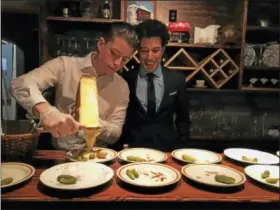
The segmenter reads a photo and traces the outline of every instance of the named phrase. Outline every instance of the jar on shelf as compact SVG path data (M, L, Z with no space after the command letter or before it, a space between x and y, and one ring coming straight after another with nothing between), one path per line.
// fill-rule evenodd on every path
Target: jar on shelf
M97 0L81 0L80 3L80 15L83 17L89 18L93 18L97 17L98 13L98 4Z

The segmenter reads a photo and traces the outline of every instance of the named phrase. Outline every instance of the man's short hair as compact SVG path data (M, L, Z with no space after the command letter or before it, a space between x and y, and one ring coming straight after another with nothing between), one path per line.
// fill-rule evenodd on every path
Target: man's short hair
M121 37L125 39L129 45L135 49L138 47L138 37L134 27L130 24L126 22L113 22L115 23L110 23L109 27L106 27L105 31L103 32L102 36L105 40L106 41L112 41L113 38L117 37Z
M160 21L153 19L148 19L139 24L138 25L136 28L136 32L137 32L140 43L143 38L160 37L162 44L163 47L168 43L169 39L170 35L169 37L168 29L166 25Z

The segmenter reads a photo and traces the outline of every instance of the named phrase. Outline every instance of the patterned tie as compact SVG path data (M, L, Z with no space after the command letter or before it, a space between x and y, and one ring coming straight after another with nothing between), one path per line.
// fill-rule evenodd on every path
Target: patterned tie
M149 73L147 74L148 80L147 97L147 112L149 117L152 118L153 118L156 112L156 99L155 94L154 81L155 74L153 73Z

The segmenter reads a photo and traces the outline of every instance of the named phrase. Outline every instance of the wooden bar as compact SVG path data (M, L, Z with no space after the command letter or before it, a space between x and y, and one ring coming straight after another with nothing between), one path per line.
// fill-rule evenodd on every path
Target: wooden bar
M249 178L245 183L243 188L234 189L233 191L220 191L219 189L211 190L211 188L200 186L183 179L175 186L167 190L160 189L153 193L146 193L142 190L130 188L120 183L117 179L116 174L111 182L104 186L98 189L94 189L77 193L73 191L58 191L46 188L39 181L40 174L46 169L54 165L65 162L65 152L52 150L42 150L37 152L31 164L36 168L36 172L32 179L24 185L10 191L2 192L2 209L44 209L53 205L60 209L65 209L74 208L85 209L109 207L122 208L123 206L130 207L140 204L139 208L148 208L162 204L161 208L169 206L179 209L197 208L222 209L230 207L238 208L243 207L252 207L257 209L261 207L267 209L272 207L275 208L279 205L279 196L278 192L272 191L254 183ZM223 158L221 164L234 168L244 173L244 167L236 164ZM168 158L165 164L173 167L179 171L183 165L173 161L169 153ZM120 165L120 163L116 161L109 165L115 172Z

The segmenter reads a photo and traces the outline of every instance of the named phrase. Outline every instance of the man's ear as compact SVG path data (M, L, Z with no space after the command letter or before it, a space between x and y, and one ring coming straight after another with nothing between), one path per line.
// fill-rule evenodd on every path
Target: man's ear
M97 42L98 51L100 51L100 50L106 43L105 39L102 37L100 37Z

